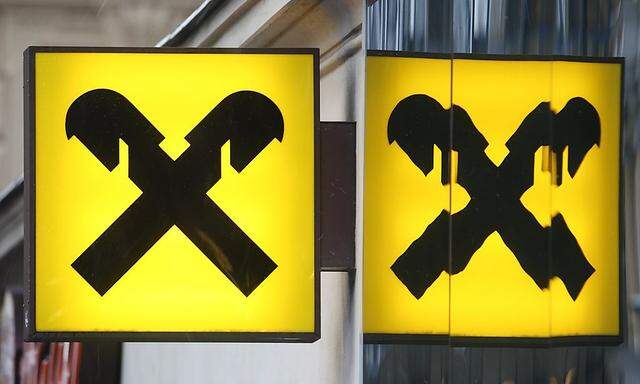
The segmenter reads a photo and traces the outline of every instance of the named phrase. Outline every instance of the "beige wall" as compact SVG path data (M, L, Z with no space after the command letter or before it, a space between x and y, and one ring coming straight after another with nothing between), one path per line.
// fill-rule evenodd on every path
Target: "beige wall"
M32 0L0 0L0 190L23 174L22 71L22 53L28 45L49 45L124 46L131 45L152 46L190 14L199 4L201 0Z

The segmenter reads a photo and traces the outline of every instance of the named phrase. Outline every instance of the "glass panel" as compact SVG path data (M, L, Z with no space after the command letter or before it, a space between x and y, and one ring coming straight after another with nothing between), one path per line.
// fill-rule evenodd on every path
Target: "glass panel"
M553 62L551 109L553 113L552 148L552 238L553 271L550 286L552 297L551 335L559 337L578 335L618 335L620 328L620 304L618 255L620 247L619 241L620 129L621 105L620 100L621 66L611 63Z
M551 94L551 62L544 61L453 59L453 146L457 177L452 192L452 261L451 298L451 333L453 337L512 338L535 338L535 344L549 337L548 240L550 185L543 158L546 153L544 145L549 143L549 101Z
M444 341L449 333L449 277L445 272L448 268L449 243L448 238L450 189L447 178L449 141L450 75L451 67L449 58L400 58L385 56L369 56L367 60L366 137L365 149L366 153L365 181L367 188L365 198L363 326L369 340L377 334L401 334L405 337Z

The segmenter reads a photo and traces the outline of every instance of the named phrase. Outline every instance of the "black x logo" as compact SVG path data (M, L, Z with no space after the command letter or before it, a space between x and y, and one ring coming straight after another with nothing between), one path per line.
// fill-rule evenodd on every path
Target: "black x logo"
M451 216L445 209L392 265L391 269L416 298L420 298L444 270L452 275L464 270L471 258L492 232L497 231L517 259L523 269L535 282L540 289L547 287L551 277L556 276L561 279L572 298L576 300L585 283L595 270L585 256L561 214L553 215L550 227L543 227L521 202L519 197L534 184L534 154L542 146L549 146L556 171L552 181L556 186L562 183L562 156L564 149L568 147L568 173L573 178L589 149L600 142L600 124L597 110L583 98L572 98L559 113L553 114L547 102L540 103L523 121L506 145L510 152L498 167L484 153L488 144L464 109L456 105L447 111L435 100L425 95L412 95L400 101L393 111L388 122L388 137L390 145L394 140L426 176L433 168L433 145L442 151L442 185L449 183L450 154L452 150L458 153L457 183L466 189L472 199L464 209ZM449 244L451 244L451 260L449 260Z
M129 162L129 177L142 192L139 198L119 217L73 262L72 267L102 296L175 224L229 279L246 297L265 280L277 266L205 193L221 178L221 147L229 140L231 164L239 173L274 139L282 140L284 128L283 119L278 107L267 97L259 93L248 91L237 92L228 96L206 115L186 137L190 145L175 162L158 146L165 137L122 95L109 89L96 89L79 96L69 108L66 118L66 132L69 139L74 135L111 172L119 163L119 139L128 144ZM181 255L175 255L177 263Z

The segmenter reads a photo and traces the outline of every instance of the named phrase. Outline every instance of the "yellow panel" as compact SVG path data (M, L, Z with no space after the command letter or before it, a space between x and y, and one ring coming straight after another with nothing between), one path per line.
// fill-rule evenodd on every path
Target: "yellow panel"
M439 149L435 147L433 170L426 176L414 164L396 142L389 144L387 126L390 115L400 101L413 94L428 94L446 109L450 107L450 61L445 59L433 59L376 57L368 56L366 66L366 127L365 160L363 312L365 333L384 333L447 334L449 330L449 281L447 273L442 274L418 301L396 276L390 268L396 260L439 214L444 209L449 210L449 186L441 183L441 158Z
M553 63L551 108L556 112L564 108L568 101L575 97L582 97L596 108L600 123L600 143L589 150L573 179L566 171L568 151L564 152L563 184L552 187L552 214L562 214L569 228L577 240L586 257L595 270L586 282L576 301L569 296L563 282L556 278L551 280L551 335L556 336L593 335L620 335L619 300L619 246L619 195L621 104L620 96L622 65L613 63L583 63L558 61Z
M155 331L314 332L314 58L308 54L49 53L38 51L35 58L35 182L36 187L35 248L35 331ZM274 102L285 120L283 141L273 141L239 173L229 165L229 142L222 149L222 177L207 194L278 266L247 298L175 225L104 295L100 296L70 265L141 193L128 177L126 145L121 143L120 164L110 173L77 138L66 139L65 116L72 102L84 93L97 88L108 88L124 95L166 137L160 146L175 160L188 146L184 138L203 117L231 93L244 90L260 92Z
M364 332L371 334L449 335L453 337L538 338L573 336L619 336L619 226L620 114L621 64L612 63L485 59L444 59L371 56L367 57L364 228ZM441 184L441 152L428 139L411 155L415 131L403 139L388 132L399 104L411 95L427 95L435 112L424 126L447 123L437 120L452 107L452 184ZM416 270L433 268L439 257L449 258L453 275L444 272L423 291L414 292L392 270L397 261L436 219L442 209L453 212L451 249L436 255L423 245L414 264ZM578 167L570 173L570 159L566 146L577 148L585 137L595 140L587 127L599 126L599 143L588 144ZM421 154L434 152L432 172L421 172ZM571 253L557 240L562 235L562 241L573 243L582 260L565 261ZM424 116L407 113L404 122L416 125ZM477 240L477 246L466 253L459 250ZM565 221L567 233L557 223L560 218ZM580 105L571 116L572 100ZM464 145L474 139L477 150ZM577 275L583 275L583 283L575 285ZM471 230L461 230L464 223L470 223ZM574 131L565 136L569 125ZM582 268L583 272L565 271Z
M493 231L474 254L464 269L452 277L451 288L451 336L513 337L517 336L536 337L545 337L549 335L549 298L548 289L540 289L524 271L514 254L505 244L498 231ZM492 164L500 166L509 153L506 143L527 116L542 102L549 101L551 94L551 62L543 62L453 59L453 103L466 111L477 129L488 143L484 152ZM540 226L549 226L548 216L550 197L549 174L542 170L542 151L537 151L534 169L534 185L526 192L522 201L526 209L532 212ZM467 240L467 236L456 236L455 231L452 240L454 250ZM497 220L499 212L487 212L491 221ZM454 146L462 139L453 132ZM485 183L496 183L495 179L487 178ZM456 226L456 216L452 217L454 229ZM541 125L540 130L546 130L549 126Z

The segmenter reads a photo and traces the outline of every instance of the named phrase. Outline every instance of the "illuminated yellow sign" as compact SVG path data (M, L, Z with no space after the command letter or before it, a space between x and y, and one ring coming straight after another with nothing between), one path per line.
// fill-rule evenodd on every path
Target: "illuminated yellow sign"
M531 343L561 341L619 342L620 338L620 160L622 61L617 59L582 59L486 56L392 56L372 51L367 58L364 229L364 331L369 342L411 339L463 341L490 338L497 341L517 338Z
M318 61L317 50L152 50L32 48L25 53L27 68L26 84L29 215L27 245L30 258L28 324L32 338L77 338L107 333L120 339L266 341L272 340L313 341L319 337L319 271L315 253L315 139L318 117Z

